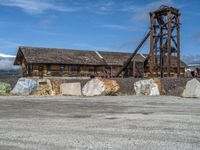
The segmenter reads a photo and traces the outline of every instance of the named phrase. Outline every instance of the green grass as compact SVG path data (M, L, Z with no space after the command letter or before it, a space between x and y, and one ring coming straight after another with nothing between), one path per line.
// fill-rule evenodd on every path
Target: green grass
M8 94L6 93L0 93L0 96L8 96Z

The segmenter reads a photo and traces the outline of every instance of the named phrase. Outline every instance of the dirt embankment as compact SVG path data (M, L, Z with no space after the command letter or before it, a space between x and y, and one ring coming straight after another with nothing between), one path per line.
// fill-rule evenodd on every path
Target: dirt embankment
M14 87L18 80L21 76L9 75L0 75L0 82L1 82L9 83L13 89L13 87Z
M164 95L181 96L186 85L187 81L191 80L193 78L162 78L161 81L162 86L164 89ZM134 83L139 80L143 80L142 79L134 78L118 78L116 79L120 86L120 89L119 94L122 95L134 95L135 93L134 87ZM196 79L200 81L200 78L198 78Z
M161 81L162 86L164 89L164 95L181 96L184 89L186 85L187 81L191 80L193 78L162 78ZM120 85L120 89L118 93L118 95L133 95L135 94L134 85L135 81L144 80L140 78L115 78L112 80L116 80L119 85ZM80 82L82 88L85 85L88 80L69 80L65 82ZM200 82L200 78L196 78L199 80Z
M185 87L187 82L193 78L164 78L162 79L161 80L161 81L165 91L165 95L180 96L181 96ZM200 78L197 78L198 81L200 81Z

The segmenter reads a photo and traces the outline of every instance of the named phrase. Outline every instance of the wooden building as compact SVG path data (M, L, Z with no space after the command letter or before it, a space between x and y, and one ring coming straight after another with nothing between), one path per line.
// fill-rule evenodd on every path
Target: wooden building
M130 53L115 52L95 51L78 50L64 49L46 48L25 47L19 47L17 55L15 60L14 65L21 65L23 72L23 76L27 76L46 77L50 76L63 77L84 77L93 76L110 77L114 77L130 56ZM148 75L148 64L144 68L144 63L147 55L137 54L133 59L131 63L123 74L123 75L127 77L131 76L138 77L143 77ZM184 72L186 66L182 61L181 66L182 72ZM176 68L176 64L174 64L174 68Z

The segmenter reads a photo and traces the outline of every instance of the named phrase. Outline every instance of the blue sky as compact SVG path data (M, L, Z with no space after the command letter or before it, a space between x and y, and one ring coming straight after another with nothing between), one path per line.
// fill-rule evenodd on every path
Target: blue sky
M200 0L159 0L161 1L153 0L0 0L0 53L11 54L15 54L20 45L29 46L61 48L83 49L83 50L126 51L131 52L149 29L149 19L148 12L156 9L162 4L176 7L180 9L181 13L181 48L182 56L189 56L190 59L200 59L200 53L199 49L200 45ZM147 42L140 52L148 52L149 48L149 43Z

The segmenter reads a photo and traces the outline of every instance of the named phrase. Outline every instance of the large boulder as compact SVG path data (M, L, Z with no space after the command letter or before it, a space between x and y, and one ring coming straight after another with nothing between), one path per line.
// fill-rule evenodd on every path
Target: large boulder
M60 95L61 93L60 86L63 82L64 84L64 80L60 79L50 79L50 83L52 87L53 95Z
M39 96L50 96L48 95L52 96L59 95L61 94L60 85L65 81L62 79L56 79L46 78L42 78L44 79L40 79L36 81L39 83L39 89L38 91L34 93L34 95Z
M160 95L160 88L158 84L157 83L159 82L152 79L148 79L146 80L141 80L134 83L134 88L137 96L138 95L146 95L153 96Z
M39 85L37 81L33 79L29 78L20 78L17 83L13 89L10 93L16 95L29 95L33 93L39 89Z
M2 95L6 95L10 92L11 88L11 85L3 82L0 82L0 97Z
M39 87L38 91L37 91L33 94L36 96L50 96L48 95L54 96L55 95L55 91L54 93L51 82L49 79L39 79L37 82L39 83Z
M114 95L118 92L119 88L120 88L118 83L114 80L107 79L95 78L93 79L92 79L85 84L82 90L83 95L87 96L91 96L106 95Z
M154 80L158 87L160 95L165 95L166 93L166 91L165 91L163 83L162 83L160 78L155 78L152 80Z
M186 87L183 92L182 96L184 97L193 98L199 98L200 96L200 82L196 79L195 78L187 82Z
M67 95L66 96L68 95L75 96L81 96L82 95L81 90L81 86L80 82L77 82L73 83L64 83L60 85L61 94L63 95Z
M116 95L120 88L120 87L116 80L104 79L101 80L104 82L105 88L104 95Z

